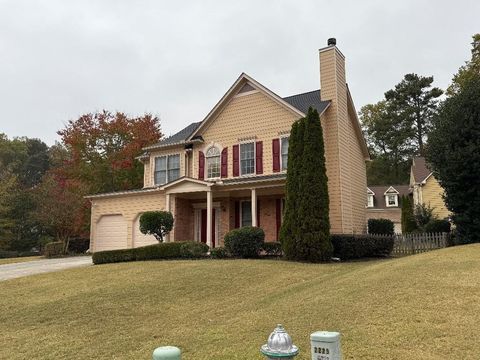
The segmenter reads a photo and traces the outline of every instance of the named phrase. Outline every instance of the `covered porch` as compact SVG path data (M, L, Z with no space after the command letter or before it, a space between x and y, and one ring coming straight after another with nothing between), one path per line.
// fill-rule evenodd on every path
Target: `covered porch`
M166 193L166 208L173 213L175 220L174 227L166 241L197 241L206 243L211 248L224 246L223 240L226 233L233 229L245 226L259 226L265 231L265 241L277 241L283 215L285 181L284 177L275 176L271 177L235 179L226 181L210 182L187 178L181 179L165 187Z

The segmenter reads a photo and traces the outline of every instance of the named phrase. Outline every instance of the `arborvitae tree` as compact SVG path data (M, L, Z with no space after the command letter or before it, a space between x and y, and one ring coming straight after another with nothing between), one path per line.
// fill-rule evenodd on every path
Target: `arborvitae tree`
M303 155L301 159L302 164L298 188L300 200L299 204L298 213L300 228L300 233L297 239L295 258L298 260L303 260L315 262L330 260L333 249L330 239L329 206L329 201L324 148L323 133L318 112L310 108L305 119L305 126L303 140Z
M289 139L288 164L286 187L286 194L285 209L280 234L280 240L285 256L289 259L294 259L296 252L296 242L299 232L298 214L299 202L299 175L301 171L303 148L303 141L305 121L303 118L293 123Z
M401 220L402 232L405 233L410 233L413 231L417 229L417 227L415 219L413 209L413 205L410 196L402 196L401 203L402 201L401 212Z
M445 191L444 197L447 208L453 213L452 220L456 225L459 239L461 243L480 242L480 184L478 180L480 176L480 73L467 80L451 97L447 99L441 107L439 115L434 122L434 129L430 136L427 158L433 169L434 174Z

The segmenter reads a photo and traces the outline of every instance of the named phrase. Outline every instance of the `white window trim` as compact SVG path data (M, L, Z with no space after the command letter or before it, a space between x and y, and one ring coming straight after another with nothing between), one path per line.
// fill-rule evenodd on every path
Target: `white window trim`
M392 193L391 194L387 194L385 195L385 199L386 207L398 207L398 194ZM389 196L395 196L395 203L394 205L390 205L388 199Z
M290 137L290 133L286 134L285 134L279 137L280 147L280 155L279 153L280 159L280 170L281 172L285 172L287 171L286 167L284 170L283 168L282 143L282 139L284 138L288 138ZM288 156L288 151L287 154Z
M367 207L369 208L373 208L374 206L374 195L370 194L367 194Z
M221 169L222 163L221 165L222 157L222 148L217 145L212 143L212 144L207 147L204 149L205 159L204 174L204 178L208 180L220 180L221 178ZM219 162L220 172L218 177L208 177L208 163L207 158L208 160L207 154L208 150L212 148L216 148L219 152Z
M155 186L161 186L169 183L170 182L168 178L168 157L170 156L174 156L178 155L179 157L179 169L180 175L179 173L179 178L183 175L181 174L182 164L182 158L181 153L171 153L167 154L157 155L153 156L153 172L152 170L153 184ZM156 184L155 180L156 166L156 158L166 157L166 182L163 184Z
M256 175L256 143L257 143L256 139L250 139L248 140L240 141L238 145L239 145L239 171L240 177L250 177ZM253 148L254 152L253 157L254 165L254 169L253 173L243 174L242 175L241 150L241 145L244 144L250 144L248 143L253 143Z

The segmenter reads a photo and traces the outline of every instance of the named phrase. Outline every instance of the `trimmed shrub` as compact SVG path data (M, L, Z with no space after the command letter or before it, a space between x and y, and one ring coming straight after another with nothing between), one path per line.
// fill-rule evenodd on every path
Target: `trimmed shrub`
M19 256L17 251L0 250L0 259L3 258L12 258L17 257Z
M229 258L230 256L230 255L225 247L217 247L219 248L214 248L210 250L210 257L213 259L222 259Z
M432 219L434 220L431 220L425 225L424 230L427 233L450 233L451 229L451 225L449 221L444 219L442 220L436 219Z
M209 249L209 246L204 243L200 242L196 242L190 241L192 242L187 242L183 243L180 247L180 254L182 258L198 258L205 257Z
M394 236L366 235L350 235L345 234L343 235L332 235L331 238L334 250L334 256L344 260L356 259L368 257L382 257L389 256L393 250L394 242Z
M46 244L44 248L44 253L45 257L49 258L63 255L64 243L60 241L55 241L57 242L51 242Z
M282 254L282 246L280 242L266 242L262 245L262 249L265 253L265 255L274 256L281 256Z
M232 230L226 234L224 239L225 247L230 254L235 257L246 258L257 258L264 242L265 235L263 229L256 227L243 227L241 228Z
M149 211L142 214L140 218L140 231L144 234L153 235L159 242L163 242L163 238L173 229L174 219L172 213L167 211Z
M78 238L74 238L69 241L69 245L68 250L69 253L78 254L82 254L86 252L89 248L90 244L90 239Z
M388 219L369 219L368 222L368 233L370 234L389 235L393 236L394 234L394 225L392 221Z

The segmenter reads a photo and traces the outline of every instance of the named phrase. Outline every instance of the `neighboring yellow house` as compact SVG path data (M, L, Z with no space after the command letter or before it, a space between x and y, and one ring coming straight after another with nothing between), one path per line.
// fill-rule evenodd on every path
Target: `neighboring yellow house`
M175 226L166 241L203 241L211 247L223 246L223 236L232 229L247 225L263 227L267 241L276 241L282 220L288 152L288 138L292 123L304 116L311 105L321 114L321 122L324 134L326 163L329 189L331 233L365 233L365 199L366 177L365 162L369 156L345 77L345 56L337 49L335 39L330 39L327 47L319 50L321 91L317 90L282 98L246 74L241 74L203 121L194 123L172 136L144 149L145 153L139 158L144 164L144 189L93 195L88 197L92 203L90 251L95 251L136 247L157 242L152 236L144 236L139 230L139 217L143 212L151 210L169 210L175 216Z
M410 180L410 187L413 193L413 200L414 206L421 204L424 204L433 208L433 213L440 219L448 218L450 214L444 203L443 197L444 191L443 189L433 175L432 171L429 168L424 157L414 157L412 161Z

